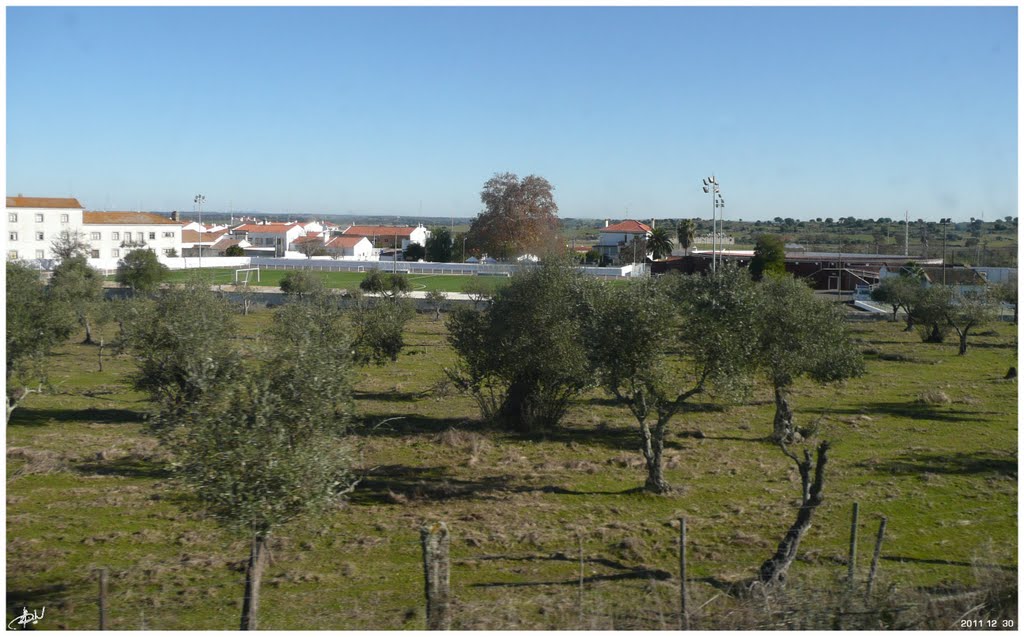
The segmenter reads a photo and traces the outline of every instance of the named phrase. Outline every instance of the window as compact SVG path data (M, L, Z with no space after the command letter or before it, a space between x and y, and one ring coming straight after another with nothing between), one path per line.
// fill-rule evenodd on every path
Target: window
M61 223L69 223L69 215L67 214L61 214L61 215L60 219Z
M111 239L116 241L121 239L120 238L120 233L115 231L116 232L112 232L111 237Z
M13 260L17 260L18 258L18 253L16 250L12 250L8 252L8 259Z
M91 257L94 258L98 258L100 257L100 253L99 250L92 250L91 253Z
M151 240L155 240L156 238L156 233L154 232L150 232L149 235L149 239Z
M175 250L174 248L165 248L163 251L165 255L166 256L171 257L169 256L174 256Z
M39 213L35 214L35 220L38 224L44 221L44 216L42 213Z
M174 232L163 232L163 235L161 235L165 238L174 238Z
M144 233L142 232L138 232L137 235L137 240L139 244L144 243Z
M18 240L18 236L17 232L9 232L9 241L13 242Z
M43 232L36 232L35 235L37 241L41 241L45 240Z
M36 259L43 259L45 258L45 254L44 250L37 250L35 251Z
M9 218L9 222L17 222L18 218L17 213L9 213L8 218Z
M111 256L117 258L115 257L119 257L119 249L112 249L112 251Z
M90 239L93 240L100 240L101 238L101 233L99 232L91 232L90 235Z

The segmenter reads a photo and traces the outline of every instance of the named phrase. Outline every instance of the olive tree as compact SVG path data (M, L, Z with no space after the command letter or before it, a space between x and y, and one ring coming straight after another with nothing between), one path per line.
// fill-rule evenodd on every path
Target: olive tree
M500 288L489 304L478 312L465 307L453 311L447 320L448 338L458 357L458 366L446 370L451 380L475 399L483 417L510 429L524 433L540 432L557 427L567 410L571 400L593 384L586 348L585 316L589 310L589 295L597 282L564 263L551 260L538 267L517 272L506 286Z
M404 345L404 327L415 315L415 308L407 299L395 298L369 299L363 298L358 303L352 315L354 332L353 339L354 358L360 364L374 363L380 365L396 361Z
M5 275L6 295L6 422L10 422L11 414L29 394L41 392L47 378L44 360L53 347L65 341L70 335L75 323L74 316L67 304L55 299L41 281L39 271L19 262L7 262Z
M138 367L131 377L134 388L148 393L164 417L153 420L155 426L174 426L174 415L185 412L200 401L204 394L232 380L240 371L240 358L230 343L237 327L230 303L213 293L201 280L192 280L184 286L164 289L152 303L130 307L131 314L125 325L125 341Z
M288 304L276 312L265 353L232 380L205 394L196 408L183 414L183 426L169 431L163 440L175 454L179 478L191 488L202 510L251 541L241 618L241 629L257 629L261 579L267 560L267 545L273 531L295 520L324 512L355 487L342 437L349 425L352 411L350 343L342 316L334 304L313 301Z
M915 297L909 313L912 321L916 327L923 342L930 343L943 343L948 333L950 327L946 319L946 309L952 303L953 292L951 287L939 284L934 284L921 289Z
M311 272L304 270L294 270L288 272L282 279L279 285L280 289L289 297L299 300L324 292L326 287L322 279Z
M756 238L753 258L750 263L750 274L756 280L760 280L766 275L781 275L785 273L785 250L784 243L781 237L776 235L761 235Z
M971 330L994 320L997 316L999 304L998 294L985 288L977 289L961 289L957 291L951 291L945 295L946 302L942 308L942 313L948 325L955 330L959 338L958 355L966 355L968 348L968 337Z
M768 379L774 391L775 411L772 438L777 441L791 441L794 437L793 414L789 401L789 389L798 378L805 376L823 384L864 374L863 359L848 335L841 308L834 303L815 297L812 290L803 282L790 276L767 277L757 286L758 305L756 330L752 337L755 343L754 362Z
M364 278L360 283L359 288L365 292L375 293L388 298L397 298L407 293L411 288L408 278L404 274L394 273L383 273L378 269L374 268L368 272Z
M103 278L99 271L89 266L86 257L80 254L75 254L62 260L54 269L49 282L52 297L67 304L73 311L79 324L85 331L84 344L93 344L91 318L98 310L97 305L103 301Z
M754 285L747 274L731 265L713 274L664 278L660 280L635 282L621 288L605 287L596 295L589 333L589 354L600 383L619 403L627 407L639 426L642 450L648 473L644 488L655 493L667 493L672 489L664 478L662 454L670 420L692 399L714 386L723 391L731 391L745 374L750 358L756 299Z

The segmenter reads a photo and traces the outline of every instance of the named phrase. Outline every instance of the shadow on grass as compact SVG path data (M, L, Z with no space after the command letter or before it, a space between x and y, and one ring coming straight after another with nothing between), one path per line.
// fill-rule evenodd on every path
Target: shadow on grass
M902 474L927 474L968 475L993 473L1008 476L1017 476L1018 463L1016 458L981 452L958 452L951 454L903 455L884 463L859 463L858 466L871 468L881 473Z
M978 415L986 412L971 411L959 409L954 410L948 407L941 407L929 404L908 401L906 402L869 402L861 403L857 408L833 408L829 409L821 408L815 408L807 409L808 412L826 415L881 415L918 420L945 422L984 422Z
M368 437L389 437L400 438L408 435L423 434L438 434L450 429L480 432L491 430L498 431L489 427L484 423L460 418L434 418L413 414L396 414L394 415L377 415L370 417L364 417L353 430L353 435Z
M379 401L386 402L414 402L430 397L420 392L366 392L354 391L353 398L357 400Z
M172 472L167 464L131 456L127 456L115 460L100 462L92 462L75 465L75 470L81 473L89 473L97 475L120 476L124 477L162 479L170 477Z
M352 504L361 505L384 504L400 504L408 501L425 500L437 501L472 497L486 493L509 490L509 485L516 479L509 475L484 477L478 480L467 480L450 477L447 467L440 466L428 467L412 467L405 465L386 465L375 469L363 479L348 499Z
M584 563L600 565L617 570L617 573L587 576L583 578L584 583L633 579L666 581L673 577L669 572L644 566L629 566L604 558L584 558ZM484 561L552 561L567 562L575 565L579 564L579 558L570 556L563 553L556 553L548 556L536 555L516 556L500 555L475 558ZM471 584L472 587L484 588L499 587L558 586L579 586L580 578L576 577L566 580L525 582L488 582Z
M38 426L45 425L52 421L59 422L80 422L106 424L139 423L143 422L143 414L132 410L120 409L101 409L89 408L77 410L69 409L51 409L19 408L12 413L11 426Z
M53 584L36 588L16 589L8 589L6 598L7 604L7 617L14 617L20 616L24 608L32 609L44 606L59 606L58 602L63 599L69 589L66 584Z
M1017 572L1017 566L1011 565L988 564L936 559L916 558L901 556L881 556L881 559L894 562L901 562L949 566L969 567L973 567L995 569L1011 572Z

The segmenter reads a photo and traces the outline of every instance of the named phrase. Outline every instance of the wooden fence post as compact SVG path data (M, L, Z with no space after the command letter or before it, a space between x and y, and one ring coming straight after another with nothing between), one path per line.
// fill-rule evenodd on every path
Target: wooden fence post
M851 529L848 565L848 585L851 590L854 588L855 580L855 566L857 551L858 516L859 512L859 503L854 502L852 510Z
M106 630L107 606L107 568L101 568L97 570L99 578L99 594L98 598L99 610L99 630Z
M870 597L877 570L878 563L887 523L887 518L882 515L877 536L866 588L866 599Z
M583 539L582 532L578 532L579 562L579 576L578 599L578 620L581 625L580 629L582 630L583 612L583 597L585 570L583 547Z
M687 607L687 580L686 557L686 517L679 518L680 526L680 597L681 611L680 626L681 630L689 630L689 619Z
M421 529L421 541L423 549L426 600L427 608L426 617L428 630L449 630L451 625L450 610L450 572L449 549L450 541L448 529L444 521L429 525L424 525Z

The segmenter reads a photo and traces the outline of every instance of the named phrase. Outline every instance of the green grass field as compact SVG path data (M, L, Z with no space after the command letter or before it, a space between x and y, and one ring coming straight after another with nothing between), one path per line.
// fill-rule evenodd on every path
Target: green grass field
M455 362L441 323L420 315L408 327L406 349L394 365L360 369L355 397L361 429L350 438L353 456L366 477L349 501L329 515L284 528L272 541L273 560L264 578L261 629L424 629L422 569L418 530L423 521L446 520L452 532L454 629L672 628L678 586L677 517L688 517L691 606L701 626L729 627L730 602L702 578L729 580L752 576L795 518L800 483L792 462L762 438L771 430L772 404L769 388L759 384L739 405L709 399L673 420L666 451L667 477L679 492L662 497L634 493L645 479L633 420L597 390L576 401L561 432L528 440L483 426L471 399L443 391L443 367ZM845 574L851 503L860 502L859 579L864 580L879 516L889 517L878 589L941 591L974 584L993 573L1017 577L1017 385L1002 378L1016 358L1015 331L1011 324L982 329L967 357L957 357L955 344L929 345L891 323L857 322L852 329L867 351L867 375L836 388L799 383L792 400L799 426L820 421L819 437L834 441L825 496L790 574L791 587L810 582L834 583ZM29 397L7 427L7 618L46 606L40 629L93 629L97 620L95 568L110 569L110 629L237 629L248 544L190 510L189 500L172 481L168 459L141 425L148 401L125 384L132 365L127 358L108 358L99 372L96 347L68 343L49 359L57 393ZM239 339L252 338L273 309L240 318ZM587 582L578 597L578 534L582 538ZM932 391L942 391L950 402L921 402ZM388 418L400 418L373 430L368 427Z
M414 291L424 291L439 290L447 292L462 292L468 283L488 285L495 289L508 281L508 277L490 276L435 275L409 274L408 277ZM327 287L338 289L356 288L365 277L367 273L351 272L325 272L311 271L312 275L322 279ZM213 285L231 285L235 277L235 269L202 269L202 276ZM260 282L255 282L255 273L250 273L250 284L254 285L278 287L288 270L260 270ZM170 273L165 281L172 283L181 283L198 274L198 270L177 270ZM382 268L382 272L390 272L386 268Z

